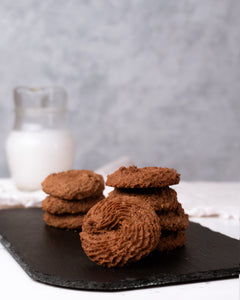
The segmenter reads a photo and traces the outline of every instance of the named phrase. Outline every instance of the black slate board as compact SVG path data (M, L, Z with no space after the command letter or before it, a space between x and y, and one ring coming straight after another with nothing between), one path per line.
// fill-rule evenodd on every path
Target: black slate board
M237 277L240 270L239 264L240 242L236 240L210 230L196 223L191 223L187 232L187 243L185 247L175 250L170 253L151 253L147 258L127 267L110 269L99 266L89 260L83 251L77 231L67 231L46 226L42 219L42 211L38 208L31 208L27 209L12 209L0 211L0 241L32 279L52 285L77 289L113 291L191 282Z

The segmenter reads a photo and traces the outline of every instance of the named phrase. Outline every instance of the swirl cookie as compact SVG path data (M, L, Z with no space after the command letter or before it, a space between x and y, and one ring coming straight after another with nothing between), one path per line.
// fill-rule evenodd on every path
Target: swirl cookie
M157 214L159 218L159 223L161 227L163 230L176 231L185 230L188 228L189 224L189 219L187 214L185 214L183 209L180 203L179 203L176 211L170 211L166 212L162 211L161 212L157 212Z
M84 215L82 214L72 214L56 215L46 212L45 211L43 218L46 224L53 227L57 228L68 229L74 229L81 228L83 221Z
M70 200L77 199L75 200L80 200L85 198L97 196L102 194L104 187L104 181L102 176L93 172L89 170L70 170L70 171L55 173L49 175L42 183L42 187L44 192L51 195L51 196L56 197L63 199Z
M159 242L160 228L158 217L150 205L144 201L133 197L118 196L114 197L103 199L92 207L85 216L80 235L83 249L88 257L97 264L109 267L123 266L131 262L137 261L146 256L157 247Z
M178 206L177 195L176 191L168 187L163 187L165 188L155 189L116 189L116 188L111 192L109 193L109 197L114 196L119 196L123 195L128 196L132 196L145 201L151 205L155 211L164 211L175 210Z
M58 198L51 196L47 196L42 202L42 210L46 212L48 212L52 214L63 214L67 213L70 214L85 213L94 205L99 201L105 198L102 194L101 196L97 197L92 197L83 199L79 201L80 200L73 200L69 201Z
M174 232L170 232L166 233L163 232L161 237L160 238L159 243L156 250L161 251L170 251L176 248L184 246L184 245L186 241L186 235L184 231L178 231Z
M126 167L122 167L116 171L112 174L108 175L106 185L118 188L158 188L167 186L179 183L180 179L180 175L173 169L157 167L150 167L138 168L135 166L131 166L127 168Z

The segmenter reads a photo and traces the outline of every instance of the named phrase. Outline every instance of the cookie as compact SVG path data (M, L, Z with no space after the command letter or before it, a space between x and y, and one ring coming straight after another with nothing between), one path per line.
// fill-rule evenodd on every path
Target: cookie
M137 261L146 256L158 246L160 233L161 232L158 218L152 207L144 201L135 197L117 196L113 196L100 201L90 209L84 218L82 229L80 236L83 249L88 257L97 264L109 267L122 266Z
M87 198L80 200L73 200L69 201L58 198L51 196L47 196L42 202L42 209L43 211L48 212L52 214L67 214L65 213L72 214L85 213L95 204L99 201L105 198L102 194L101 196L97 197L93 197Z
M46 224L53 227L65 229L74 229L81 228L83 222L84 214L77 214L71 215L73 214L56 215L46 212L45 211L43 218Z
M50 174L42 183L42 187L44 192L51 195L51 196L63 199L70 200L77 199L75 200L80 200L85 198L94 197L102 194L104 187L104 181L102 175L97 174L92 171L88 170L70 170L70 171L55 173Z
M185 214L183 209L180 203L179 203L176 211L165 211L157 212L157 214L159 218L159 223L162 229L163 230L176 231L185 230L188 228L189 224L189 219L187 214Z
M186 242L186 235L184 231L177 231L175 232L168 232L164 234L164 231L162 234L160 238L159 243L156 250L161 251L170 251L176 248L184 246Z
M167 186L179 183L180 179L180 175L173 169L157 167L150 167L138 168L135 166L131 166L127 168L126 167L122 167L116 171L112 174L108 175L106 185L118 188L158 188Z
M168 187L163 187L165 188L155 189L116 189L116 188L111 192L109 193L109 197L113 196L122 195L129 196L133 196L139 199L141 199L147 202L153 207L155 211L175 210L178 206L177 195L176 191Z

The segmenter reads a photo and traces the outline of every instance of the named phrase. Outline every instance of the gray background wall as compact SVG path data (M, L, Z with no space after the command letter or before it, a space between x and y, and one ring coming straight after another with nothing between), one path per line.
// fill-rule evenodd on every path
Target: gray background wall
M128 155L140 165L158 165L176 167L182 174L184 180L240 180L240 150L240 0L234 0L168 1L162 0L81 1L77 0L59 1L46 1L20 0L16 1L0 0L0 176L7 176L8 172L4 150L5 139L13 123L12 89L19 85L39 86L44 85L63 85L69 93L70 127L77 140L77 152L75 168L87 168L94 169L122 155Z

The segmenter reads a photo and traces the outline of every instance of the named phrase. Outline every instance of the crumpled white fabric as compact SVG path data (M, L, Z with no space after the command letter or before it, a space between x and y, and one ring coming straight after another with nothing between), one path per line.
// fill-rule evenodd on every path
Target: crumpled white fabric
M0 180L0 208L23 207L30 207L34 206L36 207L40 207L41 205L42 200L46 197L46 195L42 190L27 192L29 191L22 191L18 189L17 188L14 183L12 179L8 178L3 178L1 179Z
M227 219L240 219L240 182L192 182L180 181L179 185L171 186L177 191L179 203L181 202L185 210L190 216L197 217L204 217L215 216Z
M192 217L203 217L214 216L224 218L240 219L240 182L191 182L181 181L180 184L172 186L178 193L178 201L181 202L186 212ZM42 200L47 196L42 190L30 192L21 191L16 188L12 179L2 178L4 179L0 179L0 208L23 207L40 207ZM135 163L127 157L123 157L95 171L102 174L105 180L107 175L113 172L121 166L128 166ZM104 193L105 197L114 188L106 187Z

